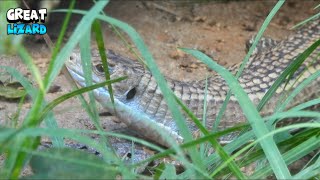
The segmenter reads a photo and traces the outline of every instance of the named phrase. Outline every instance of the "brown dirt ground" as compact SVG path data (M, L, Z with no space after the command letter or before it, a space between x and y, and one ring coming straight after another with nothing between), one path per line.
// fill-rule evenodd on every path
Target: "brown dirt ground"
M269 0L267 1L243 1L239 2L227 1L196 4L190 3L169 2L161 3L157 1L111 1L105 9L106 14L132 25L142 37L155 58L163 73L168 77L185 81L205 78L206 67L190 57L180 52L176 47L196 48L208 54L220 63L227 66L241 61L245 55L245 42L258 31L264 19L277 2ZM274 18L266 31L265 35L277 40L283 39L292 32L290 28L297 23L316 13L313 9L319 2L313 1L292 0L286 2ZM77 98L73 98L53 109L60 128L87 128L92 129L93 125ZM25 44L43 74L46 72L51 53L42 39L31 36L25 39ZM106 23L103 27L106 47L112 49L116 52L136 59ZM17 109L17 101L11 101L0 99L0 124L10 124L10 119ZM72 87L61 73L53 83L58 87L58 91L47 94L46 99L50 101L70 91ZM65 14L55 13L49 16L50 20L48 26L49 35L55 43ZM0 56L0 65L14 66L30 78L30 74L17 56ZM108 130L121 130L124 126L114 122L107 118L102 118L104 128ZM66 34L70 35L81 17L73 15ZM76 7L80 9L87 9L92 5L87 1L78 1ZM27 101L23 106L21 119L30 108L31 102ZM59 8L68 8L68 3L60 3ZM92 42L93 47L97 46Z

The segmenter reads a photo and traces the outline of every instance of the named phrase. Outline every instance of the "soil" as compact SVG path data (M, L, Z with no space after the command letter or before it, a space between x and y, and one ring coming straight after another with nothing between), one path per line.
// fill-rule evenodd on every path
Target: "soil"
M243 1L239 2L227 1L210 2L197 4L189 1L140 1L111 1L104 10L106 14L132 25L142 37L163 73L168 77L184 81L203 79L208 71L206 67L198 61L182 53L177 47L195 48L204 52L223 65L228 66L242 61L246 53L246 41L256 34L264 20L277 1ZM274 18L268 27L265 35L276 40L282 40L295 31L289 30L292 26L316 13L313 8L320 2L310 1L291 0L286 2ZM77 98L73 98L59 105L54 111L59 127L64 128L95 129L93 125ZM51 57L50 51L42 38L30 36L25 38L24 43L43 75L46 71ZM120 54L136 59L133 55L107 24L103 24L105 46ZM0 99L0 124L12 125L12 118L18 107L18 101ZM60 74L53 83L54 88L45 96L48 102L72 90L64 75ZM65 13L53 13L49 15L48 33L53 42L56 42ZM30 74L22 63L18 56L0 55L0 65L9 65L17 68L25 75L31 79ZM117 122L114 117L102 117L103 127L108 130L124 131L125 126ZM75 26L80 21L81 16L73 15L67 31L67 36L71 35ZM21 121L33 103L29 99L23 104L20 119ZM88 9L93 5L88 1L77 1L76 9ZM61 2L57 9L67 8L69 2ZM92 48L97 46L92 40ZM130 42L129 37L124 37Z

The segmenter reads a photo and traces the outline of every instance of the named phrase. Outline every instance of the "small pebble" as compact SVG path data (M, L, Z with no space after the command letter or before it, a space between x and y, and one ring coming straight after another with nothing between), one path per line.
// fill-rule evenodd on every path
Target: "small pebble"
M178 59L184 57L185 55L181 50L177 49L178 50L173 51L169 54L169 58L170 57L177 60Z
M2 110L6 108L6 105L0 104L0 110Z
M25 103L24 102L23 107L28 109L31 108L31 103Z
M205 22L207 18L206 16L196 16L194 19L194 21L199 22Z
M48 93L55 93L61 91L61 86L55 85L53 85L49 88Z
M190 65L190 68L197 69L198 68L197 64L193 63Z

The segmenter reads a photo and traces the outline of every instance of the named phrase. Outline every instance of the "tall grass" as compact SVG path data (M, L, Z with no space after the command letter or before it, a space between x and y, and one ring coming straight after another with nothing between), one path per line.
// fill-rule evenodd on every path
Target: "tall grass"
M283 111L286 105L304 88L320 76L319 70L301 83L292 93L278 111L267 117L261 117L259 112L280 86L297 68L320 44L320 40L314 43L293 62L281 75L256 108L237 80L241 73L252 52L272 18L281 7L284 1L279 1L267 17L245 59L239 73L235 76L204 54L196 50L184 48L180 48L206 64L224 78L231 90L228 96L232 94L236 97L248 121L248 124L242 124L223 130L212 132L204 126L200 120L178 99L167 85L164 77L155 63L152 55L137 32L130 25L100 13L109 1L98 1L89 11L72 10L72 3L69 10L58 10L54 12L62 12L82 14L83 18L76 27L68 42L61 48L61 40L64 35L69 18L66 18L47 72L43 80L32 59L21 44L17 45L17 53L30 70L38 86L34 86L16 70L10 67L0 67L5 69L21 83L31 97L33 102L32 108L24 119L22 125L17 128L1 127L0 136L0 151L6 158L0 174L5 179L17 179L26 164L30 164L36 173L30 178L115 178L120 175L124 178L186 179L207 178L228 178L232 176L241 179L249 178L260 179L273 174L278 178L286 179L293 178L311 178L319 175L320 168L319 147L320 149L319 126L320 113L304 110L305 108L319 104L319 97L294 107L287 111ZM146 65L156 80L162 92L174 119L184 139L184 144L177 144L171 137L166 137L172 148L164 149L146 141L134 137L108 132L104 132L101 126L93 95L89 93L89 104L81 94L106 85L112 95L111 84L127 78L111 79L108 71L100 25L95 19L106 22L126 33L131 39L140 53ZM62 68L65 61L79 42L87 86L64 95L51 102L45 102L44 98L49 87ZM98 130L96 131L58 128L52 109L59 104L78 94L81 103ZM100 142L92 141L88 136L93 133L106 137L113 136L123 138L151 148L155 149L158 153L141 162L130 164L124 163L116 154L108 142L108 138L102 138ZM102 83L92 85L90 55L90 29L92 24L93 29L105 69L106 81ZM162 158L168 156L181 162L185 168L182 173L177 174L175 166L169 163L162 163L153 170L154 176L139 174L134 170L144 164ZM69 138L97 149L102 155L102 159L77 150L61 149L64 145L63 138ZM282 119L289 117L306 117L314 119L314 122L290 125L275 130L269 128L275 120ZM301 170L295 174L291 174L288 168L290 164L315 151L314 158ZM203 136L195 140L188 128L182 110L197 125ZM225 146L220 145L217 139L226 134L246 129L247 130ZM46 151L38 151L39 137L47 136L52 139L54 148ZM263 165L256 169L249 175L241 171L241 167L250 167L254 162L259 162ZM283 134L297 128L305 128L297 134L279 137L274 135ZM203 149L197 147L205 145L216 150L211 154L207 155ZM228 102L228 98L216 122L219 123ZM47 127L38 127L43 120Z

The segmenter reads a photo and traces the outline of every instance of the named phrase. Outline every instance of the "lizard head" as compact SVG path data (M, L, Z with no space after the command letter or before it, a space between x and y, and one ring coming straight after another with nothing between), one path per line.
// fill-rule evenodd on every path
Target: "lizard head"
M107 52L107 57L108 67L110 75L110 79L114 79L126 76L127 78L119 82L113 83L112 87L114 95L118 100L125 101L135 96L137 89L138 85L145 70L144 69L143 65L137 62L132 60L116 54L109 49ZM84 77L83 68L82 70L80 51L78 50L74 50L70 57L70 59L66 61L66 66L72 77L80 86L85 87L86 85ZM98 50L92 50L91 56L92 64L92 79L93 83L100 83L106 81L106 79L101 59Z

